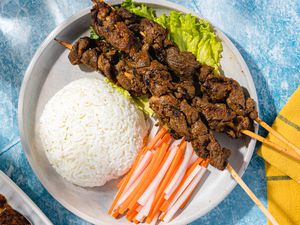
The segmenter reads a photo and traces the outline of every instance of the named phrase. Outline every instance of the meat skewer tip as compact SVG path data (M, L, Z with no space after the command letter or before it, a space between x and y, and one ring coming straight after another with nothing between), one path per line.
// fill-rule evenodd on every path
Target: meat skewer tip
M56 38L54 38L54 40L64 47L70 50L72 49L72 44L70 43L68 43L64 41L60 40Z

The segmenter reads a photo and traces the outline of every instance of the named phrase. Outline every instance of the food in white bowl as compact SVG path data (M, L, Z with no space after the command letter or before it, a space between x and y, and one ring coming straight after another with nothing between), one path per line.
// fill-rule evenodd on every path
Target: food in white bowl
M56 93L49 101L46 105L40 119L39 133L42 145L51 164L59 174L71 183L84 187L102 186L108 181L119 177L127 172L136 156L137 152L141 148L144 138L148 131L148 125L143 113L139 110L126 98L109 84L103 80L92 78L83 78L72 82Z

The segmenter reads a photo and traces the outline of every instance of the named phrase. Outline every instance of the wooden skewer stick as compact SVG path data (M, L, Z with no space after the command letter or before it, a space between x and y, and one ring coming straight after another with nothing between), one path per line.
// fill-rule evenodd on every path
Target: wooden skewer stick
M61 45L66 48L70 50L72 49L72 44L70 43L68 43L64 41L60 40L56 38L53 39L56 41Z
M268 211L262 203L249 188L244 182L238 174L229 163L227 166L227 170L229 171L231 175L236 181L243 189L247 194L260 209L265 215L273 225L279 225L279 224L269 211Z
M283 135L279 133L266 123L262 120L259 118L258 118L254 120L256 121L256 122L264 128L270 133L276 137L278 139L289 146L292 149L299 155L300 155L300 149L296 146L287 140Z
M270 146L281 152L286 154L295 159L300 161L300 157L294 154L292 154L289 152L284 148L279 146L259 135L248 130L243 130L242 132L246 135L257 140ZM55 38L54 40L58 42L60 44L66 48L70 50L72 49L72 44L70 43L64 42L66 41L59 40Z
M248 130L243 130L242 133L246 135L263 143L266 144L280 152L281 152L296 160L300 162L300 156L296 154L294 154L290 152L285 148L278 145L272 142L257 134Z

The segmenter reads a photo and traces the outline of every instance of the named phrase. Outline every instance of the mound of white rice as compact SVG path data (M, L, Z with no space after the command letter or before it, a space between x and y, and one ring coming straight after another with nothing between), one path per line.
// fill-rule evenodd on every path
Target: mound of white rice
M46 105L40 119L39 133L43 147L50 162L59 174L71 183L85 187L101 186L110 180L118 177L126 173L132 164L135 157L142 144L144 136L147 134L148 126L143 114L127 99L103 80L83 78L70 83L54 95Z

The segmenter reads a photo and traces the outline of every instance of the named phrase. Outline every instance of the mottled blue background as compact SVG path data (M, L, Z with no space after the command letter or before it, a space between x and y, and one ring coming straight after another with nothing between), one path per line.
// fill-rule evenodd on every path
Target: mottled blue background
M38 47L48 34L61 22L81 9L90 6L90 0L0 0L0 169L13 179L37 204L55 224L88 224L66 210L48 194L32 171L23 152L19 139L17 123L17 103L20 86L25 70ZM258 94L262 118L269 123L273 121L276 115L300 83L300 2L288 0L275 1L251 0L204 0L186 1L172 0L201 14L215 25L223 30L237 46L247 63L254 79ZM236 187L232 193L216 208L207 215L191 224L201 224L266 224L266 219L259 210L248 198L240 187ZM265 178L263 161L255 154L243 178L250 187L263 202L267 205ZM261 129L261 135L266 133Z

